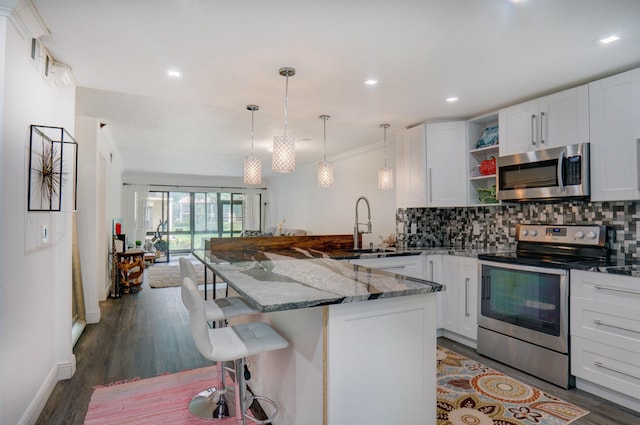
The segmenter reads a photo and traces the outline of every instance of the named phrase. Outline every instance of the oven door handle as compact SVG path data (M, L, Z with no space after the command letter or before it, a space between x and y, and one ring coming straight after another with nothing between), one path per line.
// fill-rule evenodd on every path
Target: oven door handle
M477 262L481 265L504 269L522 271L527 271L541 273L564 276L568 276L568 272L566 269L558 268L550 268L535 266L531 266L522 264L512 263L507 263L492 261L488 259L484 260L480 260Z
M558 159L557 174L558 183L560 190L561 191L565 191L564 176L564 169L565 151L563 150L560 154Z

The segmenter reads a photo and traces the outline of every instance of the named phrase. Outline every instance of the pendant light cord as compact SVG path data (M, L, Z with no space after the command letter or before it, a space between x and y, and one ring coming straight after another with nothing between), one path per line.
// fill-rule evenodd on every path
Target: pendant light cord
M251 156L254 156L254 114L255 110L253 108L251 111Z
M326 163L326 126L327 116L323 117L324 127L324 160Z
M386 138L386 134L388 125L383 125L384 131L384 166L386 169L387 165L387 151Z
M288 83L289 73L287 73L286 76L285 97L284 119L284 136L286 139L287 133L287 120L288 100Z

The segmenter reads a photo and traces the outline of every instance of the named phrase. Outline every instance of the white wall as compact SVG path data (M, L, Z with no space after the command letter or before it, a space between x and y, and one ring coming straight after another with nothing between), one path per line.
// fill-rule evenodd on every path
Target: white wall
M58 378L70 376L76 367L71 345L71 246L72 242L71 213L27 212L28 153L30 124L64 127L72 134L74 129L75 87L59 89L45 81L29 60L31 36L18 32L12 21L0 12L0 110L2 114L0 132L2 150L0 169L2 182L0 212L1 255L0 260L0 398L0 424L28 424L34 422ZM40 242L40 229L42 224L49 225L49 242L43 246Z
M101 127L99 120L93 117L79 116L76 119L76 140L80 143L78 171L79 176L78 193L78 241L80 252L87 323L97 323L100 319L99 301L106 300L110 285L108 262L111 245L111 227L112 219L121 216L122 162L108 127Z
M334 163L335 177L334 187L321 189L317 184L317 165L297 168L293 174L277 174L269 178L269 188L267 212L267 227L277 225L281 220L285 220L284 227L305 229L309 234L352 234L355 222L355 204L359 196L363 195L367 197L371 206L372 234L363 234L363 246L367 247L370 242L378 246L381 242L379 236L387 237L391 233L395 234L395 190L387 191L379 190L377 184L378 168L382 167L384 162L384 152L382 143L374 141L368 148L348 153L337 158L328 158ZM391 167L395 164L393 143L388 141L387 146L388 157L387 162ZM367 212L365 202L359 204L359 222L367 222Z

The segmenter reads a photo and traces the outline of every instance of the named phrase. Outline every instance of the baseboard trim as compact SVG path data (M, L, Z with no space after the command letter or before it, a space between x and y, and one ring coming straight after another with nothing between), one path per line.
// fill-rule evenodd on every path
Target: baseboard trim
M71 379L75 372L76 368L76 360L75 355L71 355L71 359L69 361L61 362L57 363L57 379L60 380Z
M92 324L99 323L101 318L101 313L99 308L98 310L94 311L89 311L85 312L85 318L86 324Z
M24 413L16 425L30 425L35 424L51 394L57 382L58 370L57 365L51 369L40 388L32 400Z
M632 410L636 412L640 412L640 400L631 397L625 394L609 389L597 384L576 377L576 388L595 395Z
M477 349L477 341L461 335L452 332L444 329L442 329L440 335L454 341L467 346L474 349Z

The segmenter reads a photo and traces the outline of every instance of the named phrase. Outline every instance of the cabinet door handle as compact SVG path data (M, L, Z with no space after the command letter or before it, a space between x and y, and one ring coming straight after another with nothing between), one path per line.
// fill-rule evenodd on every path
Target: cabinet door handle
M531 116L531 144L535 146L536 145L535 136L534 138L535 132L535 122L536 116L537 115L533 114Z
M636 171L637 175L637 188L640 192L640 138L636 138L637 158L637 167Z
M640 334L640 330L629 328L604 322L598 319L593 319L593 323L597 325L605 326L618 329L636 333Z
M465 316L468 317L470 316L468 308L468 290L470 278L468 277L466 278L465 279Z
M638 380L640 380L640 376L623 371L619 370L620 369L610 367L605 365L601 362L600 361L596 361L595 363L594 361L594 365L600 368L612 371L632 378Z
M640 295L640 291L636 291L623 289L616 288L602 285L594 285L594 288L600 290L609 290L607 291L626 293L636 295Z
M545 114L546 113L542 112L540 114L540 143L543 144L545 143L545 133L543 130L543 124L545 120Z
M432 172L432 168L429 168L428 171L429 198L429 204L431 204L433 200L433 191Z

